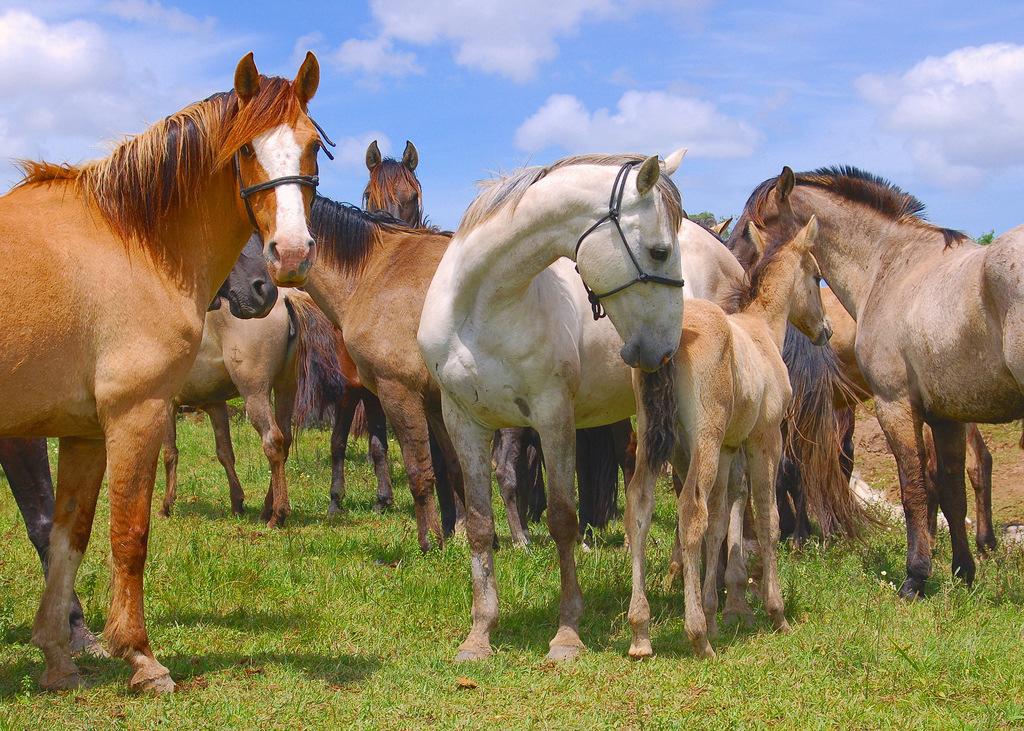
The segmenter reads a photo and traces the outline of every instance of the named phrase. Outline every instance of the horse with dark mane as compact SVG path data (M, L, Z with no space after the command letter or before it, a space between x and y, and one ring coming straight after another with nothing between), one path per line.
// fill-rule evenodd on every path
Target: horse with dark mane
M813 250L830 287L857 323L856 360L875 399L875 412L898 464L908 537L907 577L899 592L906 598L920 596L931 570L930 492L925 424L931 427L936 461L934 492L951 529L954 574L971 583L976 569L966 537L965 459L967 422L1004 422L1024 417L1024 279L1018 266L1024 253L1024 226L1013 229L988 246L979 246L959 231L937 226L924 219L921 201L882 178L851 167L825 168L796 175L788 168L758 186L747 201L741 222L752 221L764 230L771 246L788 237L814 214L822 226ZM737 250L745 245L733 235Z

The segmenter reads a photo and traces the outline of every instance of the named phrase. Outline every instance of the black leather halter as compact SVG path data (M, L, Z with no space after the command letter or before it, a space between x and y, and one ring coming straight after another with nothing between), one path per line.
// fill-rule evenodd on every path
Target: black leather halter
M579 249L586 238L605 222L610 221L614 224L623 245L638 274L633 280L600 294L592 290L585 280L583 280L595 321L607 316L599 300L618 293L635 284L646 282L681 288L685 285L683 279L674 279L654 274L650 274L644 271L631 248L621 227L619 219L629 171L641 162L634 161L625 163L617 173L610 196L608 213L586 230L578 240L575 251L577 262ZM578 262L575 270L579 273Z
M240 169L240 151L236 151L233 157L234 170L239 184L239 194L245 205L246 211L254 232L262 243L262 237L249 198L254 193L272 189L282 185L291 184L302 185L316 189L319 183L319 174L309 175L298 175L284 176L249 186L245 186ZM324 144L335 147L336 145L326 134L317 122L310 118L323 143L320 147L331 161L335 158Z

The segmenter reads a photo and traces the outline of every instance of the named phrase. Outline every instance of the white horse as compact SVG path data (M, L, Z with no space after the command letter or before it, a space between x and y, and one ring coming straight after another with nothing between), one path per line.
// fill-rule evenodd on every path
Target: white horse
M530 168L487 184L466 213L435 274L426 297L418 337L429 370L441 386L444 417L460 459L466 484L467 534L472 554L473 624L455 659L472 660L491 655L490 633L498 618L497 591L493 562L494 523L491 502L491 441L496 428L530 426L540 432L549 482L548 524L558 548L561 579L560 626L547 656L554 660L575 657L583 647L577 627L583 604L574 559L577 525L573 487L576 428L604 425L632 415L636 407L626 379L626 395L607 385L621 379L623 364L655 370L676 351L682 318L681 264L676 235L683 217L678 193L655 157L589 155L567 158L547 168ZM608 327L594 328L592 322L604 306L623 344L618 355L609 348ZM665 162L665 171L673 173L684 153L681 149ZM579 277L595 292L593 310Z

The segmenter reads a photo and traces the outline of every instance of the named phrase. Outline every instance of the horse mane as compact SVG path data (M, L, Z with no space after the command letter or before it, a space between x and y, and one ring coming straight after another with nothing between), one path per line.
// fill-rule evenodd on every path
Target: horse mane
M384 234L435 235L451 237L452 233L433 227L413 227L383 211L368 212L352 204L335 201L316 194L311 205L310 224L311 233L326 260L339 266L343 271L351 273L357 272L362 268L371 252L379 245Z
M885 178L849 165L838 165L795 174L796 185L814 187L828 191L848 201L866 206L894 222L916 226L942 235L946 249L970 239L961 231L935 226L925 218L925 205L917 198ZM778 180L778 175L761 183L751 194L743 210L756 225L763 226L766 206Z
M726 313L733 314L746 310L757 297L763 284L768 271L784 252L789 249L784 245L769 248L757 261L753 266L745 270L745 274L742 280L734 284L728 291L724 293L719 304Z
M218 93L190 105L116 145L107 157L77 165L22 160L17 162L25 177L14 187L26 187L66 182L72 185L98 209L112 230L126 242L133 242L151 250L156 248L160 231L170 215L197 200L203 181L223 167L240 147L262 133L280 124L294 124L303 111L290 81L282 78L261 76L258 94L240 109L235 91Z
M459 231L471 231L502 211L508 210L510 216L530 187L551 173L563 168L576 165L610 165L620 166L628 162L641 163L647 158L637 154L584 154L563 158L546 167L524 167L508 175L498 177L479 183L480 192L470 205L460 222ZM669 175L661 174L656 186L668 214L673 231L677 231L684 215L678 190Z
M419 194L419 210L421 222L423 218L422 187L415 173L403 164L393 158L385 158L370 170L369 180L363 194L363 207L367 209L378 210L387 208L388 204L397 200L397 191L399 184L404 182L417 190Z

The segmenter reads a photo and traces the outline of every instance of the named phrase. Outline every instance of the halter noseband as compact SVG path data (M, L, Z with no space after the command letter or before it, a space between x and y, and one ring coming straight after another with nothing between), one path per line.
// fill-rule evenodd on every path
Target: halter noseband
M319 183L319 174L309 175L293 175L276 178L249 186L245 186L241 173L239 151L235 151L233 158L234 171L239 184L239 194L245 205L246 211L254 232L262 243L262 238L249 197L255 193L275 188L282 185L291 184L303 185L311 188L315 191ZM337 146L327 135L317 122L310 117L310 120L324 143L332 147ZM328 158L333 161L334 155L322 144L320 148L324 151Z
M632 161L624 164L619 170L614 181L609 202L609 211L582 234L576 243L575 256L578 262L578 252L584 240L600 226L609 220L614 224L623 245L638 274L633 280L603 293L598 294L583 280L595 321L607 316L599 300L618 293L635 284L647 282L680 288L684 286L684 281L645 272L638 261L629 244L621 227L619 219L621 211L621 207L629 171L640 162ZM577 262L576 269L579 274L579 267Z

